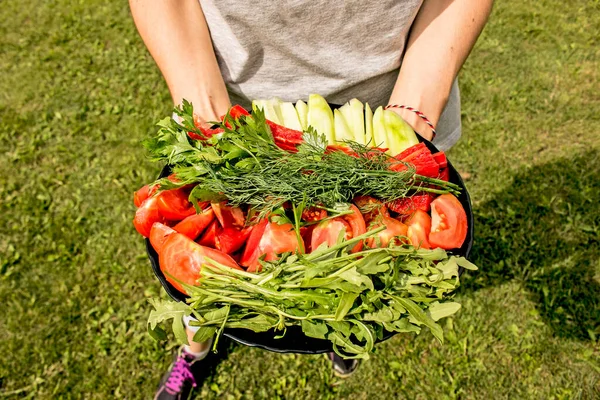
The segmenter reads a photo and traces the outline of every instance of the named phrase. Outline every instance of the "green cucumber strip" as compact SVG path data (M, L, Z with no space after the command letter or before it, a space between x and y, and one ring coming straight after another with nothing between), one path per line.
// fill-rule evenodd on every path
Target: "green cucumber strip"
M328 144L335 144L334 120L333 113L326 100L321 96L317 94L310 94L308 102L308 125L313 127L319 134L325 135Z
M373 133L373 113L368 103L365 103L365 111L364 109L365 117L364 119L365 123L365 145L369 145L372 146L374 142Z
M283 125L288 128L297 130L302 131L303 129L295 107L291 102L282 102L280 105L280 109L283 120Z
M252 109L263 109L265 116L265 118L273 122L281 125L283 122L279 117L278 113L275 109L271 100L254 100L252 104Z
M418 143L418 139L412 127L401 118L398 114L393 111L387 110L383 110L383 119L385 126L386 134L387 132L388 153L393 156L397 155L408 148Z
M296 109L300 123L302 127L302 130L306 130L308 126L308 121L307 123L308 115L308 107L306 103L301 100L299 100L296 104Z
M373 118L373 141L370 146L376 147L389 148L386 126L384 118L384 112L383 107L379 106L375 111Z
M341 109L335 109L334 112L334 118L335 136L337 143L345 143L343 141L354 140L351 130L342 113Z

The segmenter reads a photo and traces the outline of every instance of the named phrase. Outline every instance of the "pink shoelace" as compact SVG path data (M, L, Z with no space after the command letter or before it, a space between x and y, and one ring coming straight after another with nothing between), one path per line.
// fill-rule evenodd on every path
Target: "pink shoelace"
M187 381L191 381L193 388L197 385L194 377L191 371L191 365L188 360L187 361L183 355L178 357L174 365L171 373L165 385L167 391L171 394L176 394L180 392L184 383Z

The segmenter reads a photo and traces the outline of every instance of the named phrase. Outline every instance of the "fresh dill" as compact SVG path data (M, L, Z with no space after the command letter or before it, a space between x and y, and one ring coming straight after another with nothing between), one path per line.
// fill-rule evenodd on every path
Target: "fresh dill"
M233 205L247 205L260 213L268 213L287 203L304 204L308 207L315 205L334 208L337 203L348 203L357 195L370 195L385 201L393 201L417 192L458 193L460 187L449 182L417 175L411 165L401 172L391 171L390 164L400 162L383 153L355 142L346 143L356 153L352 155L339 151L328 149L325 138L310 128L304 133L303 142L296 153L287 152L277 147L262 110L255 110L252 115L234 120L230 118L218 124L224 132L204 140L192 140L187 132L202 133L193 125L193 110L190 103L184 102L183 106L174 110L181 122L168 119L159 122L159 132L145 143L152 159L166 161L177 178L177 183L164 179L160 180L161 189L188 184L197 184L189 196L192 201L226 200Z

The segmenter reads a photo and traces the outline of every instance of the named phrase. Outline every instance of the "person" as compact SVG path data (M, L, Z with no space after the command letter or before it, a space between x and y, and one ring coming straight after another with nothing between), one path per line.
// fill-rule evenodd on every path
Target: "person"
M216 121L234 103L250 108L251 100L278 97L285 101L307 100L308 94L319 93L333 104L342 104L354 97L373 107L389 105L423 137L430 140L441 150L447 150L459 139L461 132L459 92L456 77L484 26L491 11L493 0L405 0L369 2L354 0L334 3L321 0L302 0L249 2L232 0L130 0L130 9L139 33L166 81L175 106L185 99L192 102L196 114L203 121ZM188 325L189 345L184 347L163 380L156 399L186 399L195 381L189 369L209 353L210 343L193 343L194 330ZM338 374L347 375L356 367L355 363L344 363L340 358L331 360Z

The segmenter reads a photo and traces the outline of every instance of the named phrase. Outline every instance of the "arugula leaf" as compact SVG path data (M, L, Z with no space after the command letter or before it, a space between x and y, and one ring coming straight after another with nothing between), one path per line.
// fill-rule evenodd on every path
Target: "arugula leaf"
M358 272L357 268L353 267L345 271L338 275L338 276L346 281L351 283L359 287L362 285L371 290L374 290L373 282L369 277Z
M352 307L354 302L359 295L358 293L345 292L341 297L335 314L335 321L341 321Z
M325 339L328 332L327 325L323 322L318 322L307 320L306 319L301 321L302 330L306 336L321 339Z
M441 319L452 315L459 311L461 307L460 303L452 302L441 303L439 302L433 302L428 306L427 312L433 321L437 321Z

